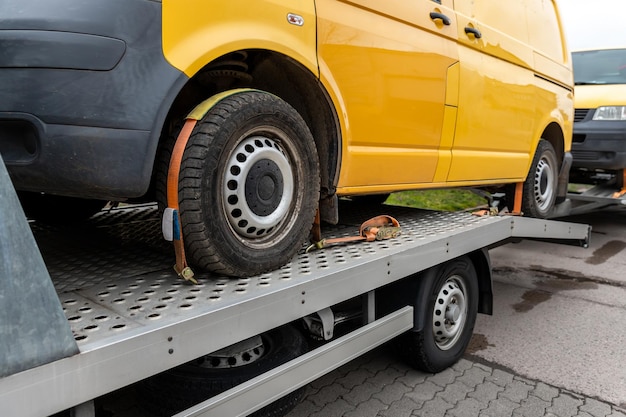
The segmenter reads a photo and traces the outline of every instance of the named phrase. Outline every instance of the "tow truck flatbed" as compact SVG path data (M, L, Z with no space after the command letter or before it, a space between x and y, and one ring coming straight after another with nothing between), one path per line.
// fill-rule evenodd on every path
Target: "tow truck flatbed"
M324 235L337 237L355 235L361 222L383 211L399 220L402 230L400 237L389 240L338 245L306 253L303 248L291 263L276 271L249 278L236 279L197 273L198 285L193 285L178 278L172 269L173 251L162 240L158 213L155 205L130 206L105 210L79 226L62 228L31 223L31 227L80 353L17 373L0 378L0 408L5 416L41 416L78 406L100 396L229 345L298 319L467 253L502 244L514 239L552 239L586 246L590 228L586 225L510 216L477 216L464 212L449 213L388 206L366 208L350 203L343 208L340 225L323 228ZM373 335L362 340L359 346L350 347L356 334L333 342L335 354L325 355L323 369L329 371L353 357L411 328L413 324L412 307L407 307L382 320L377 320L359 331ZM250 402L241 401L243 390L235 388L185 415L217 415L225 410L237 416L259 408L258 395L246 387ZM320 367L310 365L317 355L313 352L303 361L293 360L286 368L298 373L299 387L318 375ZM282 395L284 388L274 390L267 381L280 385L274 375L255 385L264 398ZM282 387L288 379L294 389L293 378L287 372Z
M626 207L626 194L622 194L613 186L605 184L599 184L579 192L572 192L568 193L567 197L571 202L571 209L569 215L576 215L609 208L622 208Z

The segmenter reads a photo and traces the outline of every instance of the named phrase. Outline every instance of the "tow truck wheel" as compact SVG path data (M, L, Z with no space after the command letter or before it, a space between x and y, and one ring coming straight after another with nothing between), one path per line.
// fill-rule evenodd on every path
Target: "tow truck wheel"
M192 264L224 275L249 276L276 269L287 263L305 243L311 229L318 203L320 182L319 165L315 142L304 120L288 103L271 94L257 91L247 91L233 94L219 101L197 124L184 151L179 180L180 213L187 253Z
M396 340L396 349L409 364L423 371L437 373L453 365L461 358L471 338L478 310L478 283L476 271L470 258L462 257L433 268L420 275L420 286L415 304L415 317L416 329L404 334Z
M529 173L523 187L522 210L525 216L540 218L546 218L554 206L557 197L558 179L558 160L553 146L547 140L541 139L538 144Z
M306 339L294 326L286 325L197 359L142 381L138 387L138 393L143 405L150 416L169 416L188 408L304 354L308 349ZM258 417L277 417L285 415L301 401L307 388L302 387L273 402L252 414Z

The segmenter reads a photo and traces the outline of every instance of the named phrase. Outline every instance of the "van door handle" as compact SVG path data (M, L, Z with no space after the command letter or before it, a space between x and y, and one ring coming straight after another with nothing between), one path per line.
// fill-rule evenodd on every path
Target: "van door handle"
M465 27L464 31L465 31L466 34L473 34L473 35L476 39L480 39L482 36L481 32L477 29L470 27Z
M435 12L431 12L430 15L430 17L433 21L440 20L442 21L443 25L449 26L451 23L450 19L445 15L441 13Z

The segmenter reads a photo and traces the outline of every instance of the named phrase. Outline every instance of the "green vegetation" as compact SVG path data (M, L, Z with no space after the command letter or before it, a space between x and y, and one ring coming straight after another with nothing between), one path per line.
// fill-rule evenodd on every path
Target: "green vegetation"
M387 204L445 211L458 211L482 206L487 204L487 200L478 194L466 189L441 189L439 190L425 190L400 192L392 194L386 201Z
M586 184L581 184L569 183L568 186L568 192L575 193L581 193L588 190L590 188L592 188L592 185Z

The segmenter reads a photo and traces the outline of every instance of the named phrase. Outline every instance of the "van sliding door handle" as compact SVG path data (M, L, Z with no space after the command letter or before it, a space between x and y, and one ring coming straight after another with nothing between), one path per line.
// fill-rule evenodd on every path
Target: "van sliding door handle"
M467 35L472 34L476 39L480 39L482 36L481 32L477 29L470 27L465 27L465 29L464 30Z
M443 24L444 25L449 26L451 23L450 19L445 15L441 13L435 12L431 12L430 15L431 20L435 21L437 20L441 20Z

